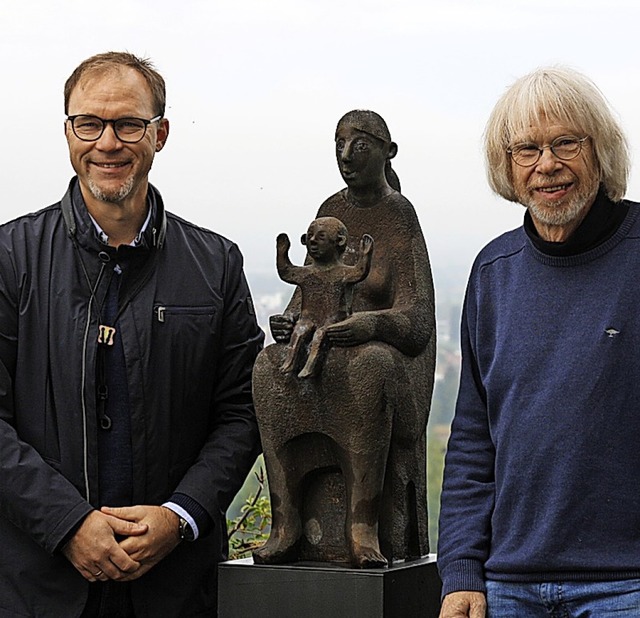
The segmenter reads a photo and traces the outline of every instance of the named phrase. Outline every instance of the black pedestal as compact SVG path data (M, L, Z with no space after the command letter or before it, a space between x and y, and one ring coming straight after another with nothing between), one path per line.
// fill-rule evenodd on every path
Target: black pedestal
M435 554L422 559L399 564L383 569L353 569L318 563L297 563L293 565L255 565L251 559L224 562L219 565L219 618L247 618L254 615L269 618L401 618L437 618L440 607L441 582L437 573Z

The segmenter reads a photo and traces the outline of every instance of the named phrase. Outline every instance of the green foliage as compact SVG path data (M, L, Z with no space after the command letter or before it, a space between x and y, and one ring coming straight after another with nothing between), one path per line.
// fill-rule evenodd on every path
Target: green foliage
M447 441L449 433L449 425L435 424L430 423L427 435L427 486L428 502L429 524L429 534L430 548L431 552L435 552L437 547L438 533L438 523L440 507L440 498Z
M249 493L239 510L239 514L234 519L227 519L227 526L229 542L229 559L237 559L249 557L252 551L263 544L268 539L271 525L271 507L269 497L265 493L266 481L264 468L259 467L258 471L254 470L253 475L258 487L254 494Z

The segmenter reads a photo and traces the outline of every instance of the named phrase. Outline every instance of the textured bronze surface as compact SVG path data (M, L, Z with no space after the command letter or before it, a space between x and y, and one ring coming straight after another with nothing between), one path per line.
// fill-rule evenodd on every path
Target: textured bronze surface
M392 561L428 555L426 488L426 427L432 392L436 342L433 287L426 245L412 204L398 192L399 183L389 164L397 150L382 119L374 112L356 111L343 116L336 131L336 151L339 168L348 186L322 203L317 217L335 217L349 230L344 253L327 269L311 254L298 274L323 271L315 284L290 276L299 286L283 315L273 316L270 324L276 343L264 349L255 364L253 388L269 481L273 515L272 533L267 543L253 554L256 563L279 563L303 560L346 563L359 568L383 566ZM295 341L296 325L307 316L323 340L315 354L311 343L311 368L303 345ZM318 301L330 278L349 265L352 275L368 269L368 275L358 283L334 285L324 301ZM280 236L278 256L281 274L292 274L285 257L287 242ZM338 291L352 288L352 298L336 302Z

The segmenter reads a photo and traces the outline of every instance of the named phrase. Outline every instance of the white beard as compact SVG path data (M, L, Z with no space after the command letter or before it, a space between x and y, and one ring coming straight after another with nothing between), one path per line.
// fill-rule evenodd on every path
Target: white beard
M521 199L521 203L529 210L532 217L536 220L544 224L551 226L565 226L579 218L581 214L592 205L596 197L599 185L599 180L594 176L588 185L583 185L576 194L554 206L542 206L533 198Z

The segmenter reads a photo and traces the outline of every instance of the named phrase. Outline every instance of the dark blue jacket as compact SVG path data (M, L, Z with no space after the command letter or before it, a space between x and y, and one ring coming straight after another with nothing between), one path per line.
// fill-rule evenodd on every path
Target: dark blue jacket
M0 226L0 616L72 617L82 613L89 585L59 551L61 543L98 501L96 378L98 311L109 282L104 271L120 252L127 252L130 265L120 293L121 313L119 321L128 378L132 438L133 504L162 504L176 491L198 502L213 519L213 531L193 543L184 543L131 587L138 616L194 616L215 611L216 563L227 554L225 512L260 450L251 396L251 368L264 338L256 322L238 248L226 239L165 212L160 195L150 186L153 217L139 247L110 248L100 244L85 208L68 207L66 220L60 203ZM63 201L69 207L75 179Z

